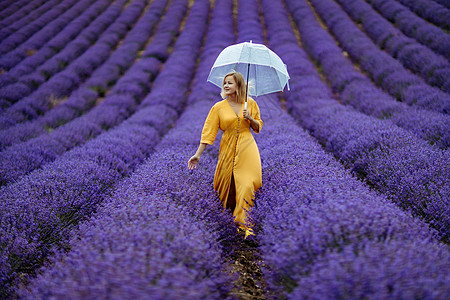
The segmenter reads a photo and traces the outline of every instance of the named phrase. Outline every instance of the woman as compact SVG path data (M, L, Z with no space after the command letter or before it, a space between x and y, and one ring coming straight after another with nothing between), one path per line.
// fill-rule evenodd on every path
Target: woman
M253 206L254 192L262 186L261 164L259 151L250 130L251 127L255 133L259 133L263 124L258 105L252 98L248 98L248 108L244 109L246 86L242 73L230 72L224 77L221 95L224 100L217 103L211 108L204 125L202 132L200 144L195 155L189 159L188 166L189 170L195 169L207 144L212 145L216 137L219 127L223 132L220 144L219 156L214 179L214 188L217 192L224 208L230 208L237 224L245 233L245 238L253 233L250 225L246 218L246 212Z

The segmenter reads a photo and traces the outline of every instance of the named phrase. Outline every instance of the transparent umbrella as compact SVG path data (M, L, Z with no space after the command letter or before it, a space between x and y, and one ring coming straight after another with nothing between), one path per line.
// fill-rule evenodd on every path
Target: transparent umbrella
M247 84L246 98L247 100L247 93L256 97L262 95L283 90L286 85L289 91L289 85L288 81L290 78L286 66L278 55L264 45L250 42L236 44L226 47L218 56L211 70L207 80L221 88L224 76L231 71L235 71L239 72L246 78ZM247 107L247 102L244 106Z

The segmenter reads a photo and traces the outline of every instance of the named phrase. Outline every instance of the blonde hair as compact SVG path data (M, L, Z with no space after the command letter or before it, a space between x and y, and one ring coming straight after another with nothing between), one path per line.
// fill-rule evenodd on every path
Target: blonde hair
M245 101L246 85L243 75L241 73L234 71L232 71L225 75L223 80L222 89L220 94L223 100L224 99L226 98L225 90L224 92L223 85L227 77L232 76L233 76L234 79L236 83L236 93L237 99L241 102Z

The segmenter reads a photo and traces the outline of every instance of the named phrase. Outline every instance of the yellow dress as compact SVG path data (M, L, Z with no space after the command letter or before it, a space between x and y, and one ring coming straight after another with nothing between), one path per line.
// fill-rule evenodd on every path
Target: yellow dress
M244 103L242 103L240 112L238 117L226 99L224 99L213 106L208 115L202 131L201 142L212 145L216 137L219 128L223 131L219 151L219 156L214 179L214 188L217 192L224 208L227 206L227 199L230 189L232 174L235 180L236 200L236 205L233 214L236 223L244 230L251 227L250 224L246 224L246 212L253 206L254 194L262 185L261 163L259 151L250 129L250 121L244 119L243 114ZM252 98L248 98L248 103L247 108L250 114L259 124L259 129L254 132L258 133L262 129L263 122L260 117L260 113L258 105Z

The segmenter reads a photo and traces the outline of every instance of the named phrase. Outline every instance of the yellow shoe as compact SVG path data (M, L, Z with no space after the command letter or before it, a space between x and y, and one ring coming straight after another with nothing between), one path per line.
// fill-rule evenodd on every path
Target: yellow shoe
M256 235L254 234L252 229L247 229L246 228L245 233L244 239L245 239L249 236L252 235Z

